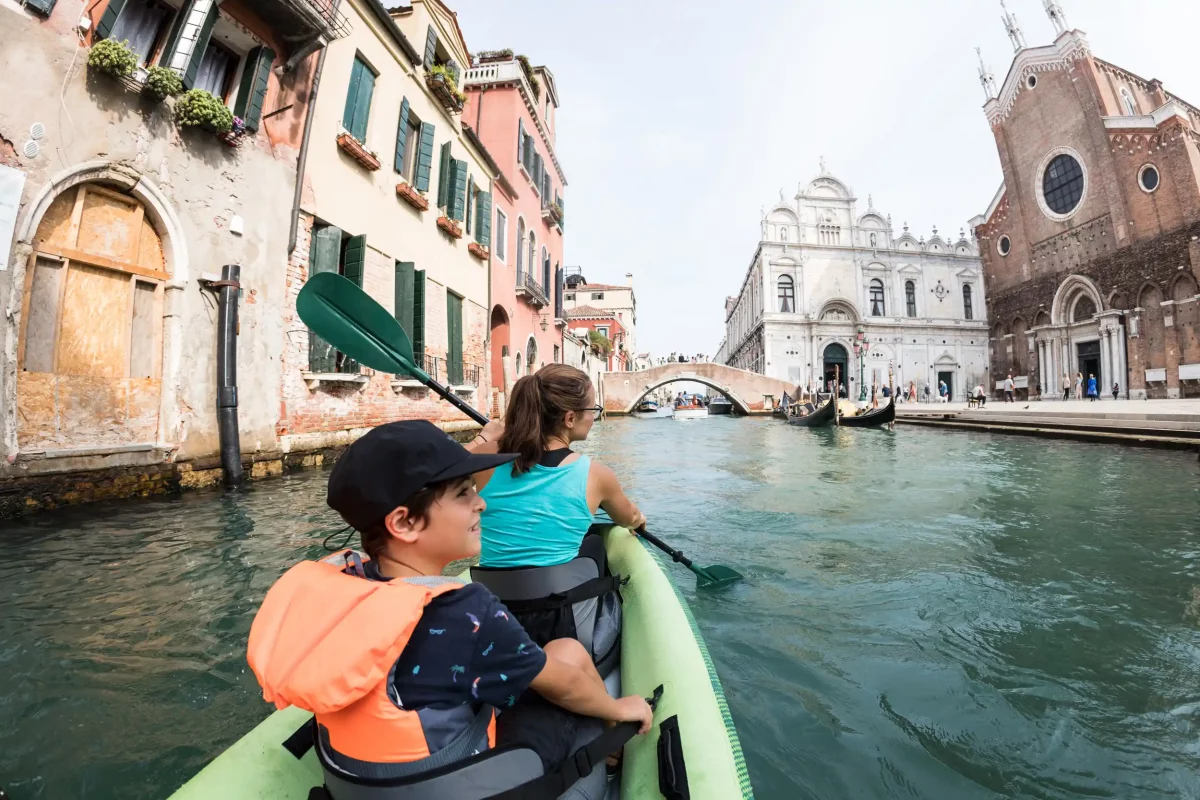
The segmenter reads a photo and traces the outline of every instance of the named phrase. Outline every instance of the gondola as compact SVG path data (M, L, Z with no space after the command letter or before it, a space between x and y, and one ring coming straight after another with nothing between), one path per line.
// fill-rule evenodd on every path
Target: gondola
M893 422L896 416L894 396L885 407L867 412L854 416L841 416L839 424L845 427L874 427L887 425Z
M823 427L832 424L834 421L836 406L836 399L831 397L826 403L818 408L812 413L806 416L790 416L788 419L789 424L810 427Z

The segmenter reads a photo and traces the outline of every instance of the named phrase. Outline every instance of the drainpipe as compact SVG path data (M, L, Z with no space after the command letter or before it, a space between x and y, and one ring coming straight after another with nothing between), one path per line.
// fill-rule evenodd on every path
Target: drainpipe
M209 282L208 287L218 290L217 373L217 409L221 463L225 487L236 488L242 484L243 478L238 420L236 344L238 332L238 301L240 265L230 264L222 267L221 280Z
M310 136L317 94L325 60L328 52L329 44L326 44L321 50L318 60L308 101L301 146L298 156L295 188L291 214L287 252L290 257L296 246L298 234L299 213L303 189L303 184L310 141ZM335 0L332 11L336 12L340 2Z

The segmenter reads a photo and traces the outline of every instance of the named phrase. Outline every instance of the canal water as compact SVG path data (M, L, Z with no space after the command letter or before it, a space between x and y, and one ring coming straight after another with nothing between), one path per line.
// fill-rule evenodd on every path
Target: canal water
M658 533L702 562L724 562L746 573L747 583L725 594L697 595L687 572L672 573L691 602L722 678L759 798L1200 798L1200 471L1192 454L902 427L896 431L796 429L771 420L718 418L680 423L664 419L615 419L598 424L585 448L613 466ZM237 497L213 493L96 505L1 523L6 553L0 571L0 781L11 798L161 798L268 713L244 659L245 638L256 606L273 580L293 561L319 553L319 540L338 525L323 503L325 472L307 472L257 484Z

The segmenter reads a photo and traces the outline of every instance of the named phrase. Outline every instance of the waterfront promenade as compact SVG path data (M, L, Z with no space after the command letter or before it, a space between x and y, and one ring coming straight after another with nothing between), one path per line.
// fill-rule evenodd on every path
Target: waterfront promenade
M1200 449L1200 399L1170 400L1126 400L1076 401L1033 400L1008 403L990 399L984 408L968 408L966 403L924 403L901 405L896 409L898 423L1102 441L1136 445Z

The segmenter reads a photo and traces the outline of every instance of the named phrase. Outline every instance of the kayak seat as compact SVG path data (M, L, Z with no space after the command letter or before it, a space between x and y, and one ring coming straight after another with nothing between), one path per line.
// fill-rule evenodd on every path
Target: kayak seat
M471 579L487 587L521 623L532 640L541 647L558 638L573 638L581 642L591 655L600 675L604 677L619 663L621 635L621 576L610 573L601 532L609 526L595 524L584 538L578 556L567 563L548 567L471 568Z

